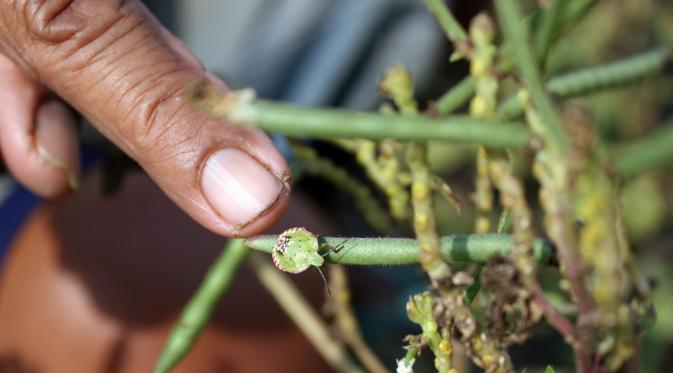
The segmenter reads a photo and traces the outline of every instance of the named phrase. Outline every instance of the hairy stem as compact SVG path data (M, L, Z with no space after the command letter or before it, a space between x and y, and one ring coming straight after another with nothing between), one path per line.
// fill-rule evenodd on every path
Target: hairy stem
M419 252L418 243L415 239L403 238L322 237L325 243L332 247L342 247L336 252L327 253L326 260L331 263L354 265L404 265L415 264L419 262ZM514 242L513 236L504 234L474 234L468 235L445 236L441 238L440 250L443 258L449 262L485 262L496 255L507 256L512 249ZM554 249L550 242L542 239L535 239L533 245L533 257L541 264L548 264L552 261ZM270 253L278 237L274 235L263 235L249 238L245 241L245 245L252 249Z
M467 288L464 293L464 299L466 304L471 304L474 300L479 292L481 288L481 274L484 268L484 264L479 264L474 272L474 283ZM500 216L496 233L501 234L505 233L510 230L511 224L511 213L507 210L503 210Z
M239 239L231 239L221 254L209 270L202 284L186 306L171 333L157 361L154 372L169 372L190 350L193 344L208 321L217 303L229 287L242 262L250 251L243 245L243 241Z

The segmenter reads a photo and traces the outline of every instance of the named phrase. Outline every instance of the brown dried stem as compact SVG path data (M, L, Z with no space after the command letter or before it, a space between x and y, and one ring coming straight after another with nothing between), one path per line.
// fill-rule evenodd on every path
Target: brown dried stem
M330 268L329 282L332 293L330 305L335 317L336 325L338 329L340 337L347 343L360 361L369 372L378 373L385 373L389 372L385 366L367 344L363 337L350 302L351 296L348 284L348 280L346 271L344 267L340 265L332 265Z

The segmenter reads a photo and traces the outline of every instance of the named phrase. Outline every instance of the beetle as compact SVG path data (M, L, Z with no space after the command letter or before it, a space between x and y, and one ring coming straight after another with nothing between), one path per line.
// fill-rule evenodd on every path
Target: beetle
M284 231L279 235L275 244L272 250L272 257L274 265L280 270L291 273L300 273L312 266L317 268L326 286L328 285L320 268L324 263L324 257L329 251L324 254L320 254L321 247L318 236L312 233L303 227L295 227ZM332 251L337 252L341 248L328 248ZM329 294L329 286L327 289Z

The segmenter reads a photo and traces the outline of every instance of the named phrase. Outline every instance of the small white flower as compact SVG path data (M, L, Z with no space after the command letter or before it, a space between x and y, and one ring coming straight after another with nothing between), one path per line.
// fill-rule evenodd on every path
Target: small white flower
M397 364L396 373L413 373L413 365L416 359L412 359L408 364L405 363L405 359L398 359L400 360L396 360Z

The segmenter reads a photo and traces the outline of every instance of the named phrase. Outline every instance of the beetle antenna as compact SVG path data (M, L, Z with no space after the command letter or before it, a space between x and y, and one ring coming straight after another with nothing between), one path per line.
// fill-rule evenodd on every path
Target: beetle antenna
M331 292L329 286L323 273L319 267L315 266L315 267L318 271L322 279L327 290L329 296L331 296Z
M345 239L335 247L333 247L325 243L321 245L321 248L326 247L327 251L324 253L320 255L324 257L325 257L331 253L339 253L343 247L344 247L346 242L350 240L350 238Z

